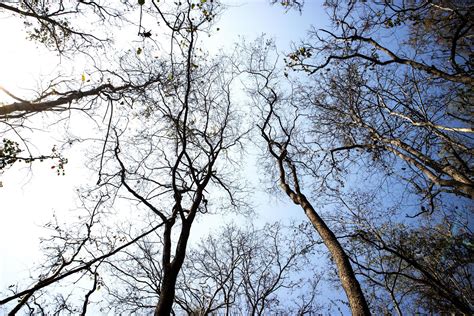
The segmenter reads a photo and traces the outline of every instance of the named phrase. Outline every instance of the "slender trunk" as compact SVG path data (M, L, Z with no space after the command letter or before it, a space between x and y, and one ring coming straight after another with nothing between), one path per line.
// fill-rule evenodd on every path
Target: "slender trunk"
M298 194L301 206L307 216L327 247L336 265L340 281L348 299L351 310L353 315L361 316L370 315L370 311L359 283L356 278L348 257L337 238L324 221L316 212L304 195Z
M339 241L330 228L326 224L323 219L319 216L305 196L300 190L298 178L294 164L290 166L294 182L295 190L294 192L286 182L283 161L287 152L285 152L278 158L278 163L280 174L280 185L283 190L295 204L300 205L308 218L322 239L330 253L336 265L340 281L348 299L352 315L357 316L366 316L371 314L359 283L355 275L348 257Z
M282 143L275 142L266 131L269 126L270 118L274 115L273 106L278 98L276 92L267 86L270 90L273 99L266 99L270 106L270 110L263 125L260 129L262 136L266 140L270 154L276 159L279 176L279 182L282 189L294 203L301 206L310 221L324 242L336 264L340 281L348 299L352 315L357 316L370 316L371 314L364 295L350 263L349 259L337 238L324 221L316 212L305 196L301 193L296 169L293 163L287 156L287 147L290 142L291 134L279 123L287 137L286 142ZM286 180L286 176L285 163L287 163L293 178L294 192L290 187ZM292 123L296 124L296 120Z
M175 289L177 277L180 271L185 258L187 242L189 237L191 225L194 218L194 216L190 216L187 220L182 222L182 227L174 258L170 262L170 258L168 258L168 263L164 262L163 273L163 278L160 290L160 297L154 313L155 316L167 316L171 314L175 296ZM165 243L165 248L171 246L171 243L167 245ZM164 249L164 255L170 250ZM165 236L165 240L167 237L171 238L171 236Z

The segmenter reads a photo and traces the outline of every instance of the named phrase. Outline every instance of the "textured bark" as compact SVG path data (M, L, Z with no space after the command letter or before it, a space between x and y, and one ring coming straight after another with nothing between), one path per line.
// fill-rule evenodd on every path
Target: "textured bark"
M337 238L321 217L317 213L303 194L293 192L286 183L281 185L285 192L292 200L295 204L299 204L328 249L336 265L338 271L338 275L344 290L347 296L352 313L352 315L370 315L370 311L359 283L356 278L348 257L345 252L342 246L337 239Z
M282 189L290 198L296 204L301 206L309 220L320 236L335 262L341 284L345 292L353 315L356 316L362 316L371 315L369 308L362 290L353 270L348 257L338 239L315 210L304 194L300 190L298 178L295 167L290 160L285 160L287 153L284 149L277 160L280 177L279 181ZM290 188L286 180L284 163L286 162L290 169L294 184L294 189Z

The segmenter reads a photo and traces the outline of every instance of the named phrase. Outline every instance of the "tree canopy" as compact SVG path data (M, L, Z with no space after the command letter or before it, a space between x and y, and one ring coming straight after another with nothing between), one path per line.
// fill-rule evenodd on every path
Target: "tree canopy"
M293 42L281 48L276 40L253 30L254 36L234 40L233 46L211 50L224 18L231 19L233 3L218 0L58 1L21 0L0 2L0 15L24 24L17 32L54 57L60 64L34 87L26 90L0 86L0 175L45 168L67 180L72 161L81 161L83 173L74 203L64 202L62 214L45 219L39 241L42 256L32 259L29 275L15 277L0 293L0 310L6 314L71 314L238 315L351 313L355 315L470 314L474 313L472 221L474 191L472 95L473 77L473 5L468 1L327 1L315 8L328 16L328 23L313 21L305 35L292 33ZM314 4L302 1L266 1L262 9L279 13L278 19L300 19ZM2 222L19 206L2 204ZM275 220L261 224L258 215ZM276 209L288 215L278 221ZM31 181L41 181L33 172Z

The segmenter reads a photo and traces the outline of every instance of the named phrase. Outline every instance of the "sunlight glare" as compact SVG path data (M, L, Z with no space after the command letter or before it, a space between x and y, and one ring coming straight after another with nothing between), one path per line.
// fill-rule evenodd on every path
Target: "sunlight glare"
M8 18L4 18L0 20L0 43L2 43L0 50L0 86L15 94L19 94L19 96L24 96L28 88L35 87L38 78L45 66L48 67L45 57L45 51L39 48L37 44L27 39L22 31L23 25L18 19ZM7 98L6 94L0 92L0 102Z

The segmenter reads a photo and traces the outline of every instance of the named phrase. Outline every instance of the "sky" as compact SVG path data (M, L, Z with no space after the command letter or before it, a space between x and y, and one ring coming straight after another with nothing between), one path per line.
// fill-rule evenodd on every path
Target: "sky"
M79 145L64 152L69 159L65 176L57 176L49 162L36 163L29 167L18 162L11 168L0 174L3 185L0 189L0 252L3 258L0 262L0 288L5 289L9 284L28 277L30 269L39 261L39 236L45 232L40 226L51 219L53 213L66 219L79 206L76 196L76 188L96 182L96 176L84 166L83 152L86 145ZM274 38L278 48L283 54L290 51L292 43L296 43L305 36L310 26L321 27L328 22L321 6L322 1L308 0L302 13L292 10L286 12L280 5L270 6L267 0L227 0L228 7L215 26L221 29L206 40L210 53L216 53L221 49L229 49L242 38L250 41L263 34L269 38ZM56 54L26 39L22 24L19 20L0 12L0 85L22 96L30 95L29 89L38 85L59 71L79 78L87 67L87 60L77 58L72 68L70 61L59 58ZM280 198L266 194L263 189L269 182L262 184L257 176L260 172L256 158L258 150L253 149L246 159L244 174L258 189L252 199L258 213L251 220L260 224L268 221L293 219L304 220L304 214L299 208ZM60 132L64 125L49 126L45 118L37 116L32 122L42 128L27 135L38 146L38 150L47 151L61 139ZM224 219L220 215L206 217L205 222L198 220L193 230L195 240L207 233L210 226L217 227L225 221L235 220L245 222L250 218L230 216ZM122 45L134 47L142 45L142 42L133 40L133 36L125 34L121 38ZM80 116L76 120L76 130L87 128ZM0 93L0 102L7 100L6 96Z

